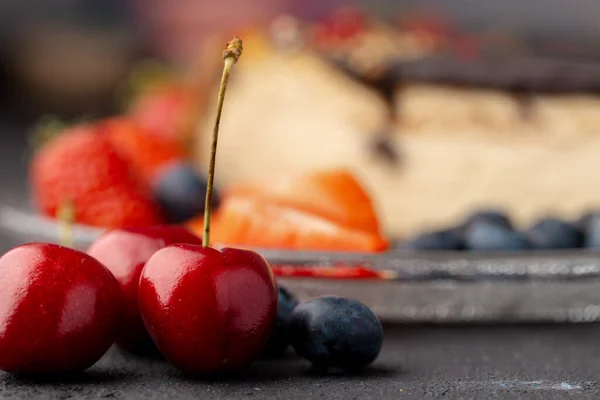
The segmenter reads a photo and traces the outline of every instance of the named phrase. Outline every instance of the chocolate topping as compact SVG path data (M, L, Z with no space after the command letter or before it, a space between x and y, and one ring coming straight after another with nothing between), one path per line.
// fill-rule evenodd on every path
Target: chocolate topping
M588 62L573 61L564 59L549 59L529 57L523 57L492 61L488 60L466 61L445 57L433 56L414 61L402 61L390 63L389 68L398 80L410 82L421 82L490 88L502 90L536 93L563 93L584 92L595 93L600 92L600 64Z
M426 83L495 89L509 91L515 93L520 92L532 94L537 93L600 93L600 63L569 60L531 57L518 57L495 60L484 59L464 61L456 58L440 55L433 55L422 59L406 61L402 60L383 61L386 65L378 75L368 76L351 68L343 59L332 60L336 65L354 77L374 87L390 101L390 93L394 91L400 82L407 83Z

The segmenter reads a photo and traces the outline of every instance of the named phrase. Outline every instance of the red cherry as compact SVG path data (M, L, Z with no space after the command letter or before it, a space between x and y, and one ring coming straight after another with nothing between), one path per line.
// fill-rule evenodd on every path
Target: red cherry
M101 263L84 253L55 244L43 243L31 243L14 248L0 258L0 353L0 369L14 373L59 373L83 371L99 360L112 344L115 338L120 318L122 296L116 279Z
M178 244L162 248L150 258L142 272L139 289L139 304L142 317L149 332L165 358L182 371L193 375L231 371L244 367L259 355L268 339L275 322L277 310L278 291L271 268L261 256L251 251L227 248L220 251L207 247L185 244Z
M238 369L247 365L258 356L266 344L276 320L278 296L278 291L271 268L261 256L251 251L227 248L220 251L209 248L212 195L219 123L226 89L232 67L238 60L243 50L242 40L235 36L227 45L223 54L224 66L217 104L217 117L214 125L205 204L205 213L202 245L184 244L170 245L156 252L146 263L141 274L138 291L139 309L146 328L162 354L175 366L189 374L219 373Z
M160 226L129 228L112 230L106 233L93 243L88 250L88 254L92 256L105 265L113 274L119 283L124 296L123 323L116 341L123 348L131 352L139 354L147 354L154 353L156 349L152 340L146 331L139 312L138 301L138 286L141 273L145 263L156 251L170 244L179 243L202 244L202 240L183 227L164 225Z

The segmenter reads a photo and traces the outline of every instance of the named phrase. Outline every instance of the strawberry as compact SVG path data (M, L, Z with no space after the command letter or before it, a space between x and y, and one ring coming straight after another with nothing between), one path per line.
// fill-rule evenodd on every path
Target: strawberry
M217 215L212 220L213 230L212 237L215 243L230 245L302 250L324 250L377 252L387 249L388 243L379 231L379 223L372 203L365 189L349 171L341 169L317 171L297 176L283 176L279 179L270 179L268 184L257 182L232 186L226 193ZM187 227L195 232L202 233L204 219L200 216L188 222Z
M108 139L121 156L130 162L136 173L142 180L149 184L153 181L154 175L158 168L170 162L184 158L183 150L176 144L171 141L159 136L152 135L147 128L132 119L124 118L113 118L100 123L98 128L101 133L107 136Z
M377 252L385 250L388 246L386 240L377 233L345 227L335 222L318 215L301 210L247 195L230 195L224 199L218 217L212 223L213 227L212 236L214 243L229 245L296 250L315 250ZM188 228L196 232L202 232L200 222L203 217L199 218L188 223Z
M334 169L332 170L322 170L303 174L299 176L283 176L275 178L269 180L268 184L259 181L236 185L229 188L228 194L238 194L262 198L266 200L323 217L345 227L377 233L379 232L379 222L372 202L362 184L346 169Z
M75 220L79 223L108 228L157 224L162 222L162 218L156 206L151 199L145 186L138 181L132 171L129 164L114 148L107 136L99 134L97 124L85 125L81 124L67 129L51 139L37 151L30 166L30 181L33 197L38 208L43 214L54 217L58 209L67 202L71 202L75 210Z
M368 27L368 23L366 15L361 11L352 7L348 7L337 10L316 24L314 34L314 39L318 45L326 46L340 43L353 38L366 31Z
M182 85L170 84L166 84L154 88L148 89L135 99L129 110L129 116L147 129L147 132L173 143L181 144L186 139L182 137L182 129L193 99L191 91L188 87Z

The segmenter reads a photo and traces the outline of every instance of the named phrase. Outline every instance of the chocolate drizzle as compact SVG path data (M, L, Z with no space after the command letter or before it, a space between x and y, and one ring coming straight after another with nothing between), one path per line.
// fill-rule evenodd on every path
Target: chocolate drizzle
M400 165L402 160L400 152L395 144L392 139L392 135L391 131L386 131L376 135L374 139L371 143L371 150L378 159L384 162L391 167L396 167Z
M589 93L600 94L600 64L562 59L555 59L531 57L515 57L493 62L482 59L474 61L464 61L453 58L440 56L433 56L413 61L395 61L389 62L389 68L397 80L416 82L474 87L481 87L500 90L529 93Z
M520 117L524 120L531 120L535 115L533 99L536 94L567 94L584 93L600 95L600 63L560 58L550 58L530 56L517 56L489 59L484 57L474 60L464 60L445 54L435 54L412 60L390 59L380 61L378 68L368 72L355 70L346 58L338 58L324 57L350 76L380 93L387 102L391 126L395 123L399 117L395 99L402 84L418 83L468 88L482 88L503 91L513 97L518 104ZM397 166L402 159L392 138L393 129L389 129L377 135L370 149L390 166Z

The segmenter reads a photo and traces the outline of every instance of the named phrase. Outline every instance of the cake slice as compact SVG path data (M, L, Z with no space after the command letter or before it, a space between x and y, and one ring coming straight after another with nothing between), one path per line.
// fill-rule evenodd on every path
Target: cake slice
M600 69L594 65L527 58L493 62L444 60L427 55L400 60L375 77L385 77L385 91L378 87L376 78L360 79L309 46L298 46L285 53L265 34L244 38L248 53L239 63L228 94L228 108L223 117L217 170L220 182L231 183L257 179L268 181L273 174L294 174L335 167L346 167L364 183L372 197L384 231L390 236L403 237L422 230L455 223L475 207L491 205L506 208L519 226L549 212L571 218L590 206L600 205L600 186L594 185L595 171L600 165L600 96ZM206 164L211 119L198 129L197 158L200 166ZM396 154L396 162L386 161L380 154Z

